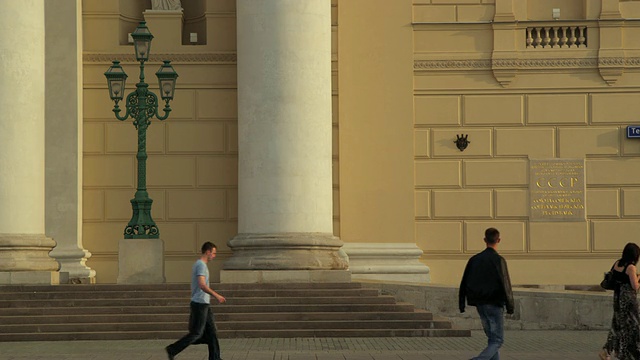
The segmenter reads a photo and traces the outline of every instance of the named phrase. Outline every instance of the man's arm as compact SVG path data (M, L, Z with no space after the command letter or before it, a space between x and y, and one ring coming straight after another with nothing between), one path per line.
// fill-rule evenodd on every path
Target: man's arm
M514 314L514 307L515 307L512 289L510 278L505 258L500 258L501 272L501 277L503 284L503 288L505 293L506 307L507 314Z
M465 313L466 297L466 283L467 275L469 267L469 263L467 263L464 272L460 285L459 292L459 309L461 313Z
M205 276L197 276L199 288L206 293L207 293L216 298L219 303L223 303L227 300L222 296L209 287L205 280Z

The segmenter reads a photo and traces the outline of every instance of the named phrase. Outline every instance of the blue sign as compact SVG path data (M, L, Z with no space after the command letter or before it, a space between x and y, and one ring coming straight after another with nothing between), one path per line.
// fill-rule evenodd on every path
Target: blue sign
M627 126L627 138L640 138L640 126Z

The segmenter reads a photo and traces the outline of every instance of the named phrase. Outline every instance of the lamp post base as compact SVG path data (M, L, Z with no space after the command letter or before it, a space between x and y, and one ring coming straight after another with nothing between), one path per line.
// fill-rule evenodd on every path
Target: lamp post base
M118 259L119 259L117 284L158 284L165 283L164 266L164 242L160 239L122 239L119 243L119 250Z

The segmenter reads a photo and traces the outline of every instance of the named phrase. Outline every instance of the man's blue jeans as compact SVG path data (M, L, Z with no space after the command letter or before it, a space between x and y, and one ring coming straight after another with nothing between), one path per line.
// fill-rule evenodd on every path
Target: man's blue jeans
M473 358L473 360L499 360L499 350L504 340L504 316L503 314L504 310L502 306L488 305L477 305L476 307L481 320L484 331L488 339L488 345L478 356Z

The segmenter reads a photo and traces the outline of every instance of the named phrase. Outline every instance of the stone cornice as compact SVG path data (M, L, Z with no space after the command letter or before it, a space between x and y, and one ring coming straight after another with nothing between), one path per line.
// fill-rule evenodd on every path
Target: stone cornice
M439 70L462 69L491 69L491 60L485 60L418 60L414 61L414 70Z
M221 52L219 53L194 53L174 54L170 53L162 54L151 54L149 62L162 62L162 60L170 60L175 63L201 63L224 64L237 64L237 53L232 53ZM123 63L135 63L137 62L133 54L129 54L85 53L83 56L83 62L88 63L109 63L115 60L119 60ZM331 58L332 63L338 60L337 54L332 53Z
M186 53L182 54L168 53L163 54L151 54L149 61L152 62L161 62L164 60L170 60L175 63L200 63L223 64L237 64L237 53ZM88 63L108 63L114 60L119 60L124 63L137 63L134 54L107 54L103 53L99 54L93 53L85 53L83 56L83 62Z
M414 61L414 70L418 71L439 70L490 70L496 68L538 69L555 69L578 68L596 68L599 66L619 66L627 68L640 67L640 58L606 57L608 58L586 58L572 59L568 58L556 59L505 59L491 60L487 59L467 60L418 60Z

